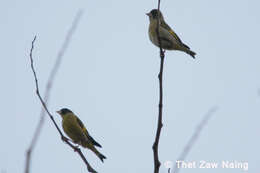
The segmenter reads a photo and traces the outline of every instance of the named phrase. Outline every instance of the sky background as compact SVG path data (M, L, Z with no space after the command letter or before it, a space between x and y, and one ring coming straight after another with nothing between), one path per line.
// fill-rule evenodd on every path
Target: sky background
M2 139L0 150L0 173L16 173L24 171L25 159L25 152L29 145L38 122L41 105L35 93L35 86L29 62L29 53L33 36L37 35L33 54L42 96L49 75L65 37L78 10L83 9L84 13L66 52L53 87L49 104L49 109L60 126L62 118L54 112L64 107L70 108L85 124L91 136L104 147L100 150L107 158L103 164L90 150L83 149L86 158L98 172L130 173L141 172L153 172L153 160L152 145L155 136L158 112L158 92L159 50L150 41L148 37L149 18L144 14L157 7L157 0L129 1L116 0L104 1L77 0L73 1L29 0L23 1L11 0L2 2L0 7L1 37L1 99L2 111L0 133ZM260 98L260 61L259 57L260 23L259 1L228 0L210 1L205 0L189 1L162 0L161 9L167 22L175 31L181 39L197 53L195 60L183 52L171 51L166 52L164 75L164 90L163 127L159 147L159 155L161 162L170 161L175 162L202 118L211 108L217 106L217 110L203 130L199 138L188 155L185 161L197 161L204 160L212 162L231 161L235 160L249 162L249 172L260 172L259 164ZM60 136L48 117L47 117L37 145L32 155L31 172L43 173L48 172L87 172L86 167L77 154L60 140ZM241 173L242 169L200 169L181 169L181 173ZM162 164L160 172L167 173L166 169Z

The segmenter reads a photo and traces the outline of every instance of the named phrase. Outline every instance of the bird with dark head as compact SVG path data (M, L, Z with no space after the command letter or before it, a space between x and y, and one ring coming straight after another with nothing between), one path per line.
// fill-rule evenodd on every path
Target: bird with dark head
M64 131L70 138L73 142L74 143L80 145L85 148L87 148L94 152L99 158L103 163L103 159L106 159L107 158L95 148L95 146L100 147L102 146L92 138L89 134L87 130L81 120L70 110L66 108L64 108L56 112L61 115L62 119L62 126Z
M61 109L60 111L56 111L60 113L59 114L62 116L65 115L69 113L74 113L72 111L66 108Z
M152 43L158 47L160 46L158 38L160 39L161 45L162 48L168 50L177 50L185 52L194 58L195 58L196 53L191 50L190 49L186 44L184 44L178 36L165 21L163 16L161 12L156 9L152 9L149 13L146 13L147 16L149 16L149 21L150 21L148 33L149 35L149 37ZM159 38L157 33L158 23L158 17L159 19Z
M158 14L158 10L156 9L154 9L150 11L151 12L146 14L153 19L158 19L158 15L159 13L160 15L159 19L162 18L163 18L162 13L161 14L160 10Z

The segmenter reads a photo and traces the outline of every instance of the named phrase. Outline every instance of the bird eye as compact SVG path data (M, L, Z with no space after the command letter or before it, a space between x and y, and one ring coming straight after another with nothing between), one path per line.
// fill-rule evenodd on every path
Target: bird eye
M157 10L155 9L151 11L151 13L154 19L155 18L157 17Z

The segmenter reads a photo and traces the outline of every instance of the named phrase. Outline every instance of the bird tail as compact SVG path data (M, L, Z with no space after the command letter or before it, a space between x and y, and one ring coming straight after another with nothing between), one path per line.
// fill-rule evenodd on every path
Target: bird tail
M105 158L107 157L102 154L100 152L98 156L102 162L104 162L103 159L107 159Z
M191 56L193 56L191 57L195 59L195 55L197 54L189 49L185 49L185 52Z
M93 146L93 148L91 149L99 158L103 163L104 161L102 160L107 158L102 154Z

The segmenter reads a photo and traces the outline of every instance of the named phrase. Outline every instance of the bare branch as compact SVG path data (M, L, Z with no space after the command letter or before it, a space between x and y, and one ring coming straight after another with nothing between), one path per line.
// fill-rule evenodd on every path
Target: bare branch
M47 106L48 104L50 92L55 79L56 75L61 63L63 56L66 51L69 44L72 36L78 24L83 13L83 11L81 10L79 10L72 24L72 25L67 34L64 42L57 56L56 61L53 67L49 77L48 79L48 83L47 83L45 92L44 97L45 105ZM45 118L45 110L46 109L42 108L40 114L40 118L39 120L35 131L29 147L27 150L26 156L26 160L25 173L29 173L31 158L31 154L37 142L41 132L41 130L43 126ZM33 44L35 40L33 40L32 47L30 54L31 57L31 55L33 47Z
M161 164L159 160L158 152L158 148L160 136L162 126L163 126L162 122L162 118L163 100L163 71L164 61L165 55L163 50L161 46L161 41L159 33L160 18L160 12L159 14L160 8L160 0L158 0L158 7L157 29L156 28L158 43L159 41L160 55L161 60L160 63L160 69L158 77L159 79L159 109L158 118L157 129L154 144L153 142L153 147L154 165L154 173L159 173L159 169Z
M161 40L159 31L160 21L160 12L159 14L160 10L160 0L158 0L158 8L157 8L159 15L158 13L157 20L157 30L156 28L158 42L159 44L160 51L160 55L161 59L164 59L165 55L164 56L164 52L161 45Z
M80 20L83 13L83 11L81 10L79 10L72 24L72 25L67 34L64 42L57 56L56 61L53 67L49 77L48 80L48 84L47 82L44 98L45 104L48 105L48 102L51 89L58 70L60 66L63 56L66 51L69 44L72 36L75 31L78 24ZM33 149L36 144L37 140L39 136L44 122L45 116L45 109L43 108L42 107L40 115L40 119L36 129L32 140L30 146L28 150L33 150Z
M48 105L48 102L51 89L58 70L60 66L63 56L66 51L69 44L72 36L80 20L83 13L83 11L81 10L79 10L73 22L71 27L68 32L61 48L59 52L58 53L54 67L53 67L49 77L48 79L48 83L47 83L45 92L44 97L45 105ZM43 108L42 107L39 120L35 131L31 142L29 148L27 149L26 156L26 160L25 173L29 173L31 158L31 154L36 144L40 135L41 130L43 126L45 118L45 109ZM30 53L30 57L31 55L33 47L32 48ZM33 44L35 40L33 40L32 47L33 45Z
M190 151L194 145L202 131L204 127L205 127L209 120L212 116L218 109L218 107L212 107L205 115L198 125L193 134L184 148L182 152L177 160L181 161L185 160L185 159L187 155ZM180 169L178 168L176 163L173 169L173 173L178 173Z
M34 76L36 91L36 93L44 109L47 113L55 126L58 131L60 135L62 140L67 144L76 152L80 155L81 159L83 160L86 165L89 172L93 173L97 173L90 165L87 161L80 149L76 146L75 146L69 142L68 138L65 137L59 128L52 115L49 111L45 103L40 94L38 82L38 80L35 69L33 64L33 60L32 53L34 47L34 43L36 39L36 36L35 36L32 42L32 47L30 53L31 68Z

